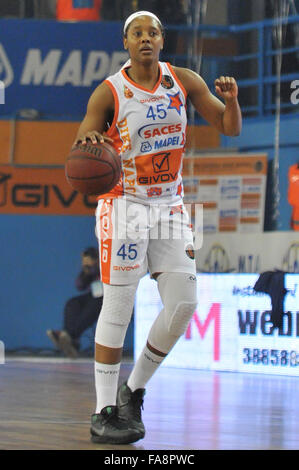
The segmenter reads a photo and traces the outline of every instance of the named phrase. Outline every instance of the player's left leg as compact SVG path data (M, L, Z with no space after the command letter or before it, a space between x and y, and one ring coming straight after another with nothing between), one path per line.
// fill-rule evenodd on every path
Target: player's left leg
M156 319L150 331L147 342L128 379L127 383L123 384L119 389L117 399L117 403L120 415L129 420L133 425L137 429L144 435L145 431L141 416L141 409L145 392L145 386L162 362L181 336L185 331L197 305L197 300L196 277L188 273L176 273L163 273L159 275L157 280L162 301L164 307Z

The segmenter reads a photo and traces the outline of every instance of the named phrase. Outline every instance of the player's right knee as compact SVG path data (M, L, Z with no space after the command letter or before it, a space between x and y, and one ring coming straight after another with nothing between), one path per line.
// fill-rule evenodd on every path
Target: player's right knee
M95 337L95 342L104 346L114 348L121 348L123 345L126 333L132 314L136 291L138 283L121 286L103 284L104 288L103 304L97 325Z

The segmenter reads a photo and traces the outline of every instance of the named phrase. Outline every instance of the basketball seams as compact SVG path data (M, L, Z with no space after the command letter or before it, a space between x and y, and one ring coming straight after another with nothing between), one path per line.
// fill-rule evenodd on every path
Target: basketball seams
M110 171L109 173L108 173L101 175L94 176L88 177L78 177L68 176L69 179L74 180L83 181L88 180L92 180L101 178L106 177L111 175Z
M86 155L86 156L79 155L75 155L71 154L67 159L67 161L75 159L81 160L79 159L86 159L99 161L107 164L111 166L111 168L115 171L117 171L117 168L113 168L112 164L100 156L93 155L91 156ZM116 158L115 154L111 151L108 147L104 146L105 150L110 154L112 158L114 163L118 166L118 162L117 158L119 158L119 156ZM80 150L78 149L74 149L74 151Z
M89 159L93 160L110 167L113 173L113 175L116 171L116 170L113 165L109 161L105 160L99 160L95 158L89 157L75 156L75 159L76 159L80 160L80 159L84 160L85 159ZM83 177L80 179L91 179L95 177L93 177ZM99 177L102 176L107 176L112 173L109 172L104 175L99 175ZM74 159L72 156L71 160L73 160ZM74 180L77 177L73 177Z
M89 148L82 146L78 146L72 149L66 160L66 178L74 189L84 194L91 194L100 195L105 193L115 186L121 174L121 162L118 154L106 142L102 144L97 144L97 149Z
M116 165L117 166L118 166L118 162L117 157L119 159L121 158L119 157L120 156L116 157L114 154L109 148L105 147L108 152L109 152L112 157L113 161Z

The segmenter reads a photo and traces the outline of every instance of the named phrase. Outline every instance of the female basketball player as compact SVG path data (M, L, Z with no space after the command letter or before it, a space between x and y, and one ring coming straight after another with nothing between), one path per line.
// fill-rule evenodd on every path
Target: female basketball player
M100 241L100 257L102 280L104 284L104 300L95 335L95 382L97 398L97 406L91 422L92 442L120 444L133 442L145 436L141 413L146 384L185 330L197 304L196 269L192 249L193 240L182 198L183 193L181 171L187 124L185 104L188 97L202 117L220 132L230 136L239 135L241 128L241 114L237 98L238 90L235 80L231 77L221 77L215 81L216 92L224 100L224 104L210 92L202 78L190 70L159 62L159 54L163 48L164 36L163 27L159 19L150 12L136 12L128 18L124 27L124 48L129 51L130 60L121 71L110 77L97 87L89 101L86 115L79 129L75 143L85 143L88 139L94 143L106 141L114 146L121 158L123 174L119 183L110 193L100 197L97 212L97 231ZM126 383L117 390L123 343L133 308L135 294L139 280L148 270L157 282L164 307L153 324L146 344ZM175 217L183 215L183 237L174 239L152 237L152 231L166 226L175 227ZM128 214L138 211L142 214L143 227L137 235L132 226L132 221ZM152 224L150 216L155 212L160 214L156 222Z

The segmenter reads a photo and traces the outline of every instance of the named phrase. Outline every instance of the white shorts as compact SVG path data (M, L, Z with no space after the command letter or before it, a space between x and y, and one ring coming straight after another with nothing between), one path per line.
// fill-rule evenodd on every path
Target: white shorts
M101 278L103 283L119 285L124 285L136 282L149 271L151 275L158 272L182 272L195 274L196 270L193 243L193 236L188 214L183 204L178 206L154 205L145 205L129 201L124 197L113 199L100 199L96 212L96 231L99 242Z

